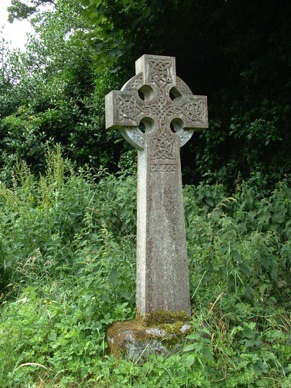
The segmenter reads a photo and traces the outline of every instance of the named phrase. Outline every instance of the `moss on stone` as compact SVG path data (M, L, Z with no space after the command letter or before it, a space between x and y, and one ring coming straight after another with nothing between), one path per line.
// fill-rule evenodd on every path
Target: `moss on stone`
M188 322L192 319L191 318L188 314L183 311L156 311L156 312L148 314L141 318L147 326L153 326L163 324L170 324L178 322Z
M182 340L191 329L191 327L181 330L184 325L191 319L186 313L157 312L144 317L138 314L136 319L130 321L118 322L112 324L107 331L107 340L110 353L114 355L118 358L126 358L133 359L128 355L133 348L137 355L138 351L143 356L146 349L148 353L157 354L157 348L160 355L161 354L167 355L180 349Z

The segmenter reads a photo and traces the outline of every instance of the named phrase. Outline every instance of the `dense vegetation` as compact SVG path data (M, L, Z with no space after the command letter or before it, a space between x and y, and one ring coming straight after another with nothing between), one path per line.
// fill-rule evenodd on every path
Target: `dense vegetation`
M177 73L195 93L208 95L210 124L208 130L196 135L191 143L182 149L184 182L197 184L202 180L210 183L221 182L232 191L238 178L251 179L260 186L272 190L275 183L290 173L290 86L291 2L271 0L260 2L233 0L206 1L178 0L143 0L139 1L125 0L56 0L13 0L9 18L30 18L37 32L36 36L30 39L26 54L16 53L11 54L3 41L1 49L2 60L5 64L0 76L1 99L0 104L0 145L3 152L0 157L0 166L12 163L18 158L24 159L37 172L44 169L44 148L46 142L63 144L67 155L80 167L86 163L98 170L101 164L115 173L121 154L129 150L125 142L117 142L121 134L104 131L104 95L114 88L119 89L134 73L134 61L145 53L172 55L177 59ZM43 12L38 11L43 4Z
M291 2L262 1L122 0L12 0L10 19L29 18L36 30L24 53L10 50L5 39L1 39L0 108L0 379L0 387L213 387L291 387L291 363L291 288L290 90ZM117 133L104 131L104 96L110 90L119 89L128 78L134 75L134 61L145 53L172 55L176 57L178 74L196 94L208 94L210 123L209 129L195 136L182 152L185 210L190 274L193 330L179 353L168 358L154 357L143 363L119 361L107 353L105 336L106 326L117 320L128 320L135 316L135 227L136 155Z
M186 186L184 190L193 314L193 334L189 335L181 353L168 358L154 357L145 363L119 362L106 353L105 329L113 321L131 319L135 314L135 176L122 173L117 176L107 174L100 176L98 185L93 183L90 171L82 170L74 172L69 161L62 159L59 148L53 152L48 151L46 173L37 181L25 164L17 164L13 172L12 187L0 185L0 204L1 208L0 231L1 314L0 323L0 385L4 387L56 387L95 387L147 386L164 387L211 387L215 384L221 387L290 387L291 358L290 277L291 189L281 182L269 198L260 199L256 190L247 185L240 187L232 197L226 196L222 185Z

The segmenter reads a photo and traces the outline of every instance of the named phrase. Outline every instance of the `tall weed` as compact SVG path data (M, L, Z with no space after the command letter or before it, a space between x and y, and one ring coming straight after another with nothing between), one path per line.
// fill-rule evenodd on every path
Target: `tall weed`
M156 356L141 364L118 360L107 354L105 330L114 321L132 319L135 314L135 177L122 172L117 176L104 173L94 178L88 169L75 172L58 147L54 151L48 150L46 174L36 178L24 163L16 163L11 186L0 184L0 272L1 276L0 307L0 387L117 387L124 386L147 387L238 387L289 387L291 370L290 263L290 188L284 183L279 184L271 196L264 198L247 183L231 196L227 197L222 185L186 186L184 192L192 307L192 331L180 353L167 358Z
M213 298L222 292L231 293L252 303L268 299L282 303L286 306L290 305L289 299L291 280L290 270L291 266L290 243L291 230L290 226L291 212L291 190L282 182L269 198L260 198L256 191L247 186L232 196L221 199L223 194L223 188L204 187L205 198L201 197L199 190L192 187L185 187L185 208L190 266L191 282L195 298L201 295ZM200 292L195 287L199 284ZM211 193L215 194L209 199Z

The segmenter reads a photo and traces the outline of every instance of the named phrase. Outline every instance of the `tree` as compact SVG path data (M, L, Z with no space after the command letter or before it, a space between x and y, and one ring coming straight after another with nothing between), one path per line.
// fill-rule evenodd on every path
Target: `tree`
M51 5L55 6L56 2L52 0L29 0L27 5L27 1L23 2L19 0L11 0L11 6L8 7L9 17L8 16L8 21L12 23L15 19L20 20L26 19L38 12L39 8L46 5Z
M78 164L88 161L96 165L102 160L106 165L110 164L110 153L114 152L116 161L123 149L120 143L112 145L112 135L105 134L103 119L103 106L104 96L111 86L119 89L126 79L134 73L133 61L145 53L172 55L177 58L178 73L196 94L208 94L210 127L181 150L186 182L197 182L203 178L210 182L219 180L233 187L239 174L243 179L259 177L262 183L273 183L290 172L290 153L288 147L290 140L288 125L290 118L290 84L289 80L290 64L290 4L286 1L278 3L274 0L263 2L224 0L215 1L189 0L144 0L138 1L122 0L81 0L60 0L55 2L54 8L40 14L37 8L48 1L30 0L28 13L40 37L31 44L25 61L30 61L31 70L37 60L37 69L32 70L29 83L34 82L34 88L33 108L44 120L39 130L44 130L45 138L61 142ZM13 1L14 17L25 16L21 7L22 1ZM19 85L28 85L24 74ZM37 81L40 72L42 81Z
M82 0L85 10L83 14L91 27L84 35L93 47L99 48L101 57L105 57L107 61L115 61L117 66L131 68L132 61L146 52L176 56L178 65L178 72L196 94L207 94L209 98L210 128L197 138L183 151L188 181L197 182L203 176L211 181L219 179L233 185L239 173L244 178L259 176L270 181L276 181L290 172L290 132L287 127L290 117L290 97L291 93L289 80L291 57L289 48L291 44L290 2L284 1L279 3L273 0L267 2L237 1L198 1L174 0L166 2L160 0L132 2L133 1Z
M53 10L34 14L32 22L37 35L31 37L25 53L8 53L9 62L15 54L17 58L8 74L11 79L11 69L18 74L9 84L10 95L13 100L13 104L3 100L1 110L0 142L3 152L0 161L2 165L13 164L16 159L24 159L37 172L43 170L46 143L52 144L59 143L66 149L66 153L79 165L89 163L98 170L101 165L114 168L116 163L111 150L115 134L106 133L104 129L104 95L113 87L114 77L109 77L108 72L101 73L95 69L93 62L94 53L91 47L70 41L73 29L84 28L84 24L80 18L79 5L71 1L59 1ZM7 88L0 91L4 96L7 92Z

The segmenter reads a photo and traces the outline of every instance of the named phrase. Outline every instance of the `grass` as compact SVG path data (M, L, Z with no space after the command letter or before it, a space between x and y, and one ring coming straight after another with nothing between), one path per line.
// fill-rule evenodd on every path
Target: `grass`
M290 279L291 189L282 181L270 197L264 197L247 183L229 197L222 186L187 186L184 190L191 292L193 330L180 353L167 358L153 356L145 363L135 363L116 359L107 352L106 329L113 321L133 319L135 314L135 177L122 172L117 176L103 174L96 179L85 169L76 172L58 149L48 152L46 174L40 177L33 176L26 164L16 164L11 183L0 183L0 284L0 386L7 387L180 387L290 387L291 355Z

